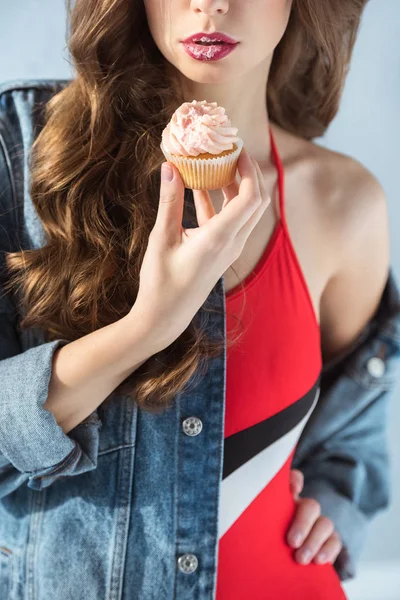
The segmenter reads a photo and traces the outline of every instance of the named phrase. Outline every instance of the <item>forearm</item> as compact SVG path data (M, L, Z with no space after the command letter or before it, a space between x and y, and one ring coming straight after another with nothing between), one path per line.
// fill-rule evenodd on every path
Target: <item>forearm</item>
M139 317L130 313L125 317L112 324L97 330L66 345L57 350L54 355L51 379L49 385L49 392L44 407L53 413L58 423L66 434L91 414L109 395L123 381L149 358L158 351L150 334L143 326Z

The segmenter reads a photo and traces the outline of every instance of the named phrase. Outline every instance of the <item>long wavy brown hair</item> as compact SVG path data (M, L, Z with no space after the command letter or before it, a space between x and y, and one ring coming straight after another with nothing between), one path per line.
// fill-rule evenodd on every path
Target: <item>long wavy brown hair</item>
M10 274L7 289L17 291L21 300L21 328L36 327L44 330L48 341L59 338L74 340L125 316L134 304L138 290L140 269L150 232L154 225L158 207L160 183L160 166L164 159L159 146L162 131L183 99L168 63L155 45L148 26L143 0L75 0L68 0L68 45L77 76L46 104L45 124L31 148L30 160L32 200L44 229L46 240L44 247L7 254L7 264ZM321 136L336 115L362 12L367 0L293 0L292 12L284 35L275 51L270 71L266 100L270 119L288 131L308 139ZM223 350L224 338L206 335L207 316L212 309L206 302L187 328L171 346L150 358L115 390L130 395L143 409L156 410L167 406L195 374L205 372L208 358L218 356Z

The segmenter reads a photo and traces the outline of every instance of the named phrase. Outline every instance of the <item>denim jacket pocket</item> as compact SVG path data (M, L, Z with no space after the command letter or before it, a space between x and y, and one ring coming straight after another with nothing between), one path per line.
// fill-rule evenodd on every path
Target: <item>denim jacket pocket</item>
M362 351L356 353L347 360L345 368L348 374L360 384L364 389L379 388L389 390L395 385L400 364L400 351L399 342L396 337L382 331L368 343Z

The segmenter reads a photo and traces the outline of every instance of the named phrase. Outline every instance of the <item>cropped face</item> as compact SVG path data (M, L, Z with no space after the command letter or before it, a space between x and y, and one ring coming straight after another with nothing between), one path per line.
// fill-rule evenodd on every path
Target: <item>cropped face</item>
M198 83L223 83L240 77L263 63L267 65L275 48L284 34L290 15L292 0L144 0L149 27L153 38L157 46L166 59L187 78ZM214 39L209 37L203 34L214 34ZM187 40L192 36L196 36L191 40Z

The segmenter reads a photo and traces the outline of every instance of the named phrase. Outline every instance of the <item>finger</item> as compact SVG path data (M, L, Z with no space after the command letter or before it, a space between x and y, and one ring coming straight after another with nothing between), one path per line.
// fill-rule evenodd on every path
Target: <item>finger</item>
M258 163L255 159L252 159L256 167L259 178L261 192L263 197L265 197L268 195L265 183L264 177L262 173L261 169Z
M238 195L239 191L240 184L237 179L236 175L233 182L227 186L221 188L223 192L225 199L222 208L231 200ZM265 184L263 176L260 168L257 162L251 157L250 157L257 170L259 178L259 182L263 189L264 193L267 193Z
M304 482L304 478L303 474L300 470L296 469L292 469L290 472L290 485L292 493L297 501L299 496L303 488Z
M295 557L297 561L303 564L309 563L316 555L320 550L324 543L327 541L334 531L334 526L331 520L324 516L321 516L315 523L306 539L300 548L296 550Z
M256 167L247 152L243 148L238 160L238 169L242 178L239 187L239 194L231 200L217 216L213 224L216 235L223 235L228 230L232 236L236 236L239 231L261 204L262 200L259 181Z
M310 532L315 522L319 517L321 513L320 505L317 501L311 498L301 498L298 502L294 519L288 531L287 538L288 543L293 547L296 548L300 547L303 542Z
M198 224L200 227L216 214L213 204L208 191L206 190L193 190L193 194Z
M261 204L253 214L246 222L237 235L236 238L239 243L244 245L253 230L259 221L262 215L270 204L271 200L270 196L267 194L263 176L261 170L258 166L255 160L252 159L256 168L257 177L259 182L259 186L261 193L261 197L262 199Z
M229 184L229 185L222 188L221 187L224 197L224 201L222 207L222 209L235 197L238 195L239 191L239 184L235 176L235 180Z
M161 167L161 177L160 192L158 208L154 229L158 230L158 233L164 235L170 242L174 242L181 237L184 202L184 187L182 179L177 169L172 163L164 162Z
M315 563L322 564L328 562L334 563L336 560L343 546L339 534L335 531L323 545L314 560Z

